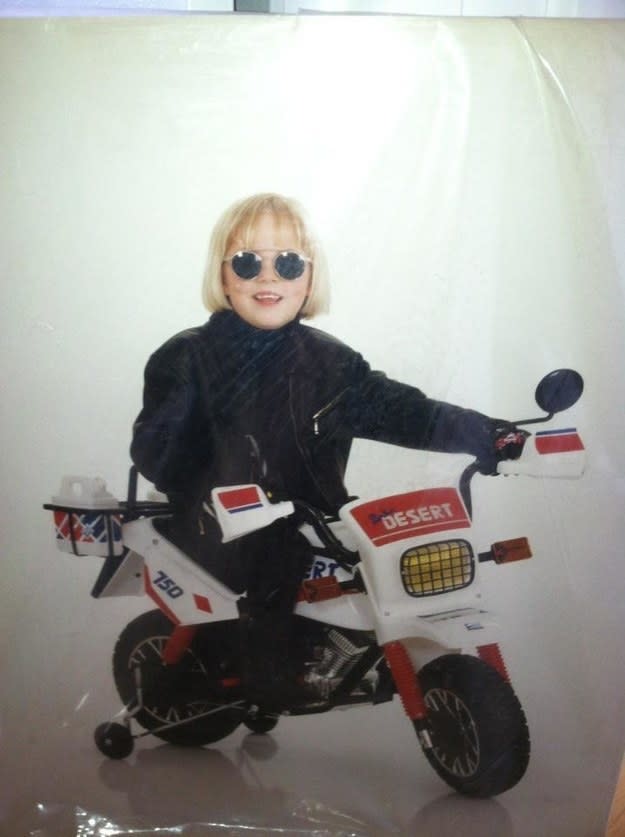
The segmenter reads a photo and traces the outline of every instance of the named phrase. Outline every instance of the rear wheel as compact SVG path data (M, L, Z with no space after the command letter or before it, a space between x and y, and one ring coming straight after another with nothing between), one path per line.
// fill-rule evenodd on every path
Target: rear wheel
M233 656L228 654L229 636L228 625L221 623L202 627L201 646L197 637L180 662L174 665L163 665L162 653L174 626L158 609L141 615L128 624L118 639L113 656L113 673L117 689L123 702L132 709L139 701L138 685L142 691L141 708L134 717L147 730L169 743L184 746L199 746L212 743L225 737L235 730L244 716L241 709L226 706L223 696L219 694L218 681L232 673Z
M435 771L454 789L469 796L484 797L493 796L511 788L522 778L528 765L530 748L528 728L523 710L511 686L491 667L479 659L468 655L450 654L441 657L427 664L418 675L427 711L428 726L432 747L425 750L425 754Z

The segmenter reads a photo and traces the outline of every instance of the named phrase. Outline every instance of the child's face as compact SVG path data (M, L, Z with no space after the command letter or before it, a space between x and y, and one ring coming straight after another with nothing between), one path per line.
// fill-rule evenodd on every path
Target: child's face
M309 292L311 277L311 268L308 262L302 275L296 279L282 279L274 271L274 258L281 251L302 252L295 229L289 219L281 219L268 212L260 215L251 236L244 242L236 230L229 244L225 257L230 258L239 250L255 251L262 259L262 267L259 275L252 279L242 279L237 276L229 262L223 263L222 272L224 290L234 311L243 319L256 328L268 330L280 328L295 318L302 307Z

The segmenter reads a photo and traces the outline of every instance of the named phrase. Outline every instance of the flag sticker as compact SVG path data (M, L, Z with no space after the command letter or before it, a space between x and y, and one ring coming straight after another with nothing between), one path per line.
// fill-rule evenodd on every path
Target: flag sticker
M119 514L114 514L110 511L100 512L83 509L66 509L52 507L54 514L56 545L60 550L78 555L121 555L123 551L122 529L121 518Z
M54 518L57 540L72 542L72 537L77 544L107 544L109 539L109 533L106 520L106 515L89 512L80 514L73 512L55 511ZM114 540L121 542L121 526L118 518L112 517L112 535Z
M584 446L580 437L577 432L576 428L568 428L560 430L540 431L535 434L535 444L537 452L542 455L547 454L564 453L584 450Z
M223 491L218 493L219 501L229 514L233 514L253 509L262 507L262 505L258 490L255 486L246 486L246 487Z

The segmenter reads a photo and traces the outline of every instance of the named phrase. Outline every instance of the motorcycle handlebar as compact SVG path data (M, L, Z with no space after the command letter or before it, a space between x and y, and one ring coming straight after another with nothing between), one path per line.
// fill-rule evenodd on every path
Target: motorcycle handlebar
M330 528L322 512L303 501L292 501L298 516L302 521L310 524L321 541L329 557L344 569L351 571L359 559L358 553L347 549L335 535Z
M478 460L476 460L469 464L462 473L459 482L459 492L466 508L469 518L472 519L472 509L471 486L471 482L474 475L480 471Z

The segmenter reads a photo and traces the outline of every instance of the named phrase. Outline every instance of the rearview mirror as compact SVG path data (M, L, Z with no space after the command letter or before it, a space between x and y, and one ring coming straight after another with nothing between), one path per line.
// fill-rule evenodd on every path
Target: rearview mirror
M545 376L538 385L535 392L535 399L540 408L550 414L565 410L572 406L580 397L583 391L584 385L582 376L573 369L559 369L553 371Z

